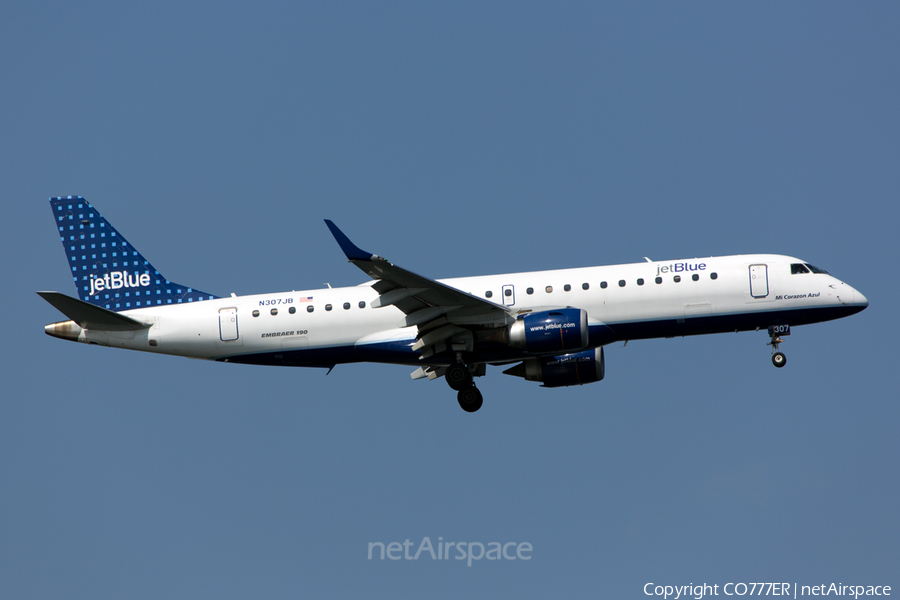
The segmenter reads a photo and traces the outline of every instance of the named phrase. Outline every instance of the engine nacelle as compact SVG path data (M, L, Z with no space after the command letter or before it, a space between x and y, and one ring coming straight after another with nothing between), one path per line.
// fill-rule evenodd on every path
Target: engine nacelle
M509 346L536 353L573 351L585 348L588 344L588 326L587 313L584 309L567 308L525 314L509 327Z
M580 352L551 357L532 358L503 372L504 373L525 378L530 381L542 382L545 387L558 387L580 385L601 381L605 374L605 363L603 347Z

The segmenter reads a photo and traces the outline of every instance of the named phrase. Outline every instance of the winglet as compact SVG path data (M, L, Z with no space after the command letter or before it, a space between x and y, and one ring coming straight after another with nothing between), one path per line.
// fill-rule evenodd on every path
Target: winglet
M347 257L351 261L370 261L372 258L372 253L366 252L361 249L354 244L350 240L331 220L325 219L325 222L332 234Z

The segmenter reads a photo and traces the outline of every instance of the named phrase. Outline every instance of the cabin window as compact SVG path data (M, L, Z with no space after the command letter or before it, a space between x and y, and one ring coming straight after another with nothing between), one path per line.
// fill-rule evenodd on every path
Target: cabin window
M643 286L644 284L644 280L643 278L639 278L638 280L637 278L637 285L639 286Z
M360 301L358 304L359 308L365 308L366 304L366 302L364 301Z
M692 280L694 281L698 281L699 279L699 275L697 274L693 274L692 276Z
M584 290L588 290L590 286L589 287L589 283L583 283L582 285L582 289Z
M791 264L791 274L806 274L811 272L804 264L799 263Z
M512 295L512 290L508 288L504 291L504 295L507 297L511 297Z
M656 277L655 279L655 283L657 284L661 284L663 281L662 277Z
M343 302L343 309L348 310L352 307L351 306L349 302L345 302L344 304Z
M308 305L307 308L307 312L312 313L314 310L314 306L312 305Z
M272 308L270 312L270 313L272 316L276 316L278 313L278 312L277 308Z
M491 298L493 294L492 295L492 291L486 291L485 293L485 297L487 298Z
M255 310L253 311L252 312L252 316L255 317L259 317L260 313L259 310Z
M325 306L325 310L327 311L331 311L333 307L331 304L326 304Z
M293 307L293 306L289 308L289 313L291 314L295 314L296 312L296 307Z
M621 287L625 287L626 283L626 281L624 280L619 280L618 284L620 288Z
M717 274L716 272L712 272L711 274L710 272L710 277L712 280L716 280L717 278Z
M564 291L568 292L571 291L571 285L569 284L565 284L564 287Z
M526 290L526 294L531 295L534 293L534 289L532 287L528 287Z
M600 284L601 289L606 289L608 285L606 281L602 281Z
M674 275L673 281L677 283L681 281L681 276L677 275L675 277Z
M552 293L553 289L553 287L551 286L546 286L545 291L547 293Z

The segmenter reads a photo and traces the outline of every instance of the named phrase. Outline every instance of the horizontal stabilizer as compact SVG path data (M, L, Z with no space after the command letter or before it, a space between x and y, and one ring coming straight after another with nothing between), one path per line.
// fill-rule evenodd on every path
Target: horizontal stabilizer
M58 292L36 292L40 296L71 320L84 329L89 329L111 331L135 331L149 328L152 324L146 324L126 316L89 303L68 296Z

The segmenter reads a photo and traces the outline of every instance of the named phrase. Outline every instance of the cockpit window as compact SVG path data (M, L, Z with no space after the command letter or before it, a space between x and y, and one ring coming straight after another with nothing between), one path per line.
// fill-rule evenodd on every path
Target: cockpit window
M822 269L820 269L808 263L804 263L806 267L807 267L815 274L828 274L828 272Z
M802 274L810 272L804 264L799 263L791 264L791 274Z

